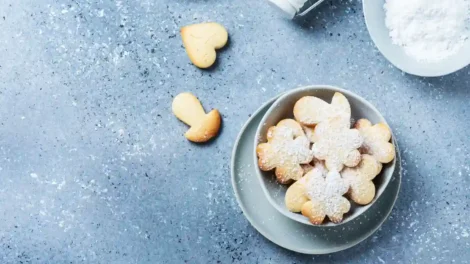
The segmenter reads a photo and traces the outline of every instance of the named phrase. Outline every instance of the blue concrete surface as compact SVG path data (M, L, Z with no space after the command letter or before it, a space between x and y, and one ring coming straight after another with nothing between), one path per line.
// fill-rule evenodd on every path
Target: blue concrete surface
M170 0L3 0L0 4L0 228L0 263L352 263L468 263L470 259L470 226L468 220L470 197L470 122L470 67L443 78L420 78L404 74L388 63L372 43L364 23L360 0L328 0L307 21L294 23L279 16L265 1L235 0ZM250 114L265 101L283 91L307 84L331 84L354 91L376 105L390 123L400 143L404 165L403 184L398 202L389 220L370 239L344 252L323 256L308 256L287 251L269 242L252 228L237 205L230 183L229 165L235 137ZM181 91L190 91L200 97L206 109L219 108L223 116L223 131L216 140L206 145L191 144L182 136L187 128L173 116L170 109L172 98ZM230 35L230 45L220 53L217 66L207 71L198 70L188 60L179 35L179 28L189 23L216 21L226 26Z

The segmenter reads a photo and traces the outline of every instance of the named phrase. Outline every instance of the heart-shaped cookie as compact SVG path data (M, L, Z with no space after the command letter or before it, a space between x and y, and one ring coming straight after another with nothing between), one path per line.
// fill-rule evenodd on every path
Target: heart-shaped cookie
M342 93L336 92L333 97L331 104L330 104L319 98L312 96L305 96L298 100L294 106L293 112L296 120L303 125L309 127L313 127L321 122L333 117L340 116L345 119L346 123L350 121L351 113L351 108L348 100Z
M204 23L200 24L195 24L186 26L181 29L181 36L188 55L192 63L199 68L207 68L213 65L216 59L216 49L219 49L225 46L228 40L228 32L223 26L217 23Z

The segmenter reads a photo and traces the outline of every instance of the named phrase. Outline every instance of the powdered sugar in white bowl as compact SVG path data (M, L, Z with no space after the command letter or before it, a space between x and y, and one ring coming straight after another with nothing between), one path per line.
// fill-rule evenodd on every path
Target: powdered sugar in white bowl
M363 5L366 22L371 37L382 54L395 66L408 73L421 76L442 76L456 71L470 64L470 0L364 0Z

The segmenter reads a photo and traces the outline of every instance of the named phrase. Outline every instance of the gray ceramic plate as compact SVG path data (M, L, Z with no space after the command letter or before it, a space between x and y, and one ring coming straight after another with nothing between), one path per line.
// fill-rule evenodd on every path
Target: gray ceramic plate
M285 216L273 207L266 197L260 185L253 162L253 143L257 128L263 116L276 98L274 98L257 110L247 122L241 131L236 142L233 150L231 168L231 179L237 201L244 214L253 227L269 240L278 245L287 249L301 253L310 254L326 254L347 249L361 242L374 233L388 217L391 212L399 192L401 181L401 170L399 152L397 147L397 168L393 177L380 199L366 212L352 221L341 226L316 228L295 221Z
M347 98L351 106L351 115L354 120L365 118L369 120L374 124L382 122L387 123L385 119L375 107L363 98L349 91L336 87L325 85L316 85L297 88L289 91L280 96L271 106L265 114L258 127L257 132L258 137L253 141L253 152L256 153L256 147L259 143L267 141L266 136L269 127L274 126L283 119L289 118L293 118L293 109L296 102L301 98L305 96L315 96L330 103L335 92L340 92ZM278 183L272 171L267 172L261 171L258 167L254 167L258 175L263 190L271 204L280 212L294 220L309 225L313 225L302 214L290 212L285 205L285 195L289 185L283 185ZM375 203L383 193L389 183L395 169L396 159L391 162L384 165L380 174L373 180L376 187L376 195L374 199L370 204L363 206L358 206L351 202L351 209L344 217L343 221L337 224L327 221L321 226L336 226L341 225L353 220L366 211ZM253 164L258 164L258 158L253 153Z
M384 56L389 61L398 68L405 72L415 75L427 77L443 76L454 72L470 64L470 41L467 41L465 46L456 54L438 63L429 63L419 62L406 54L403 48L393 44L391 39L389 36L389 31L385 24L385 15L384 6L385 0L363 0L363 7L366 24L371 37L378 49Z

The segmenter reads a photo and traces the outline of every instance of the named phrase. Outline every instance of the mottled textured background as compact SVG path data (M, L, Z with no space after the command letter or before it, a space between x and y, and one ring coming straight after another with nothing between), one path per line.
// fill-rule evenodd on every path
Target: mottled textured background
M295 23L283 19L264 1L242 0L2 0L0 7L0 263L301 263L305 262L392 263L464 263L470 260L470 228L468 220L470 197L470 122L470 68L446 77L426 79L404 74L389 64L374 46L366 30L360 1L327 0L306 23ZM237 205L230 182L229 166L234 140L245 121L263 102L283 91L306 84L328 84L340 86L355 92L375 104L388 120L400 142L405 170L400 197L390 218L377 233L360 245L340 253L323 256L300 255L275 246L252 228ZM221 135L209 145L190 144L182 135L188 129L169 112L172 98L181 91L191 91L201 98L206 109L217 107L223 113L224 126ZM225 25L230 34L230 46L220 53L218 65L210 71L202 71L191 65L183 48L179 33L180 26L203 21L216 21Z

